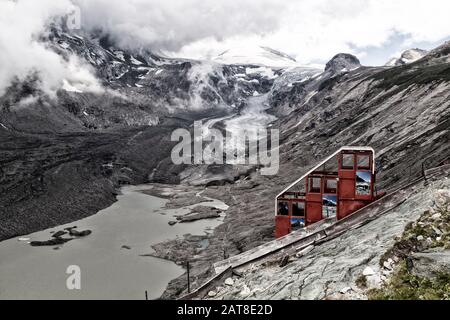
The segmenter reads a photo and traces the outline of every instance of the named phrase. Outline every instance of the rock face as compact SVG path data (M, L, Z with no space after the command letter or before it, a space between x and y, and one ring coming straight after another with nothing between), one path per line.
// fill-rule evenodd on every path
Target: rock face
M431 249L424 252L413 253L412 258L412 273L418 276L427 278L431 278L435 277L438 272L444 272L450 274L450 250L442 248L434 248L436 249Z
M49 240L41 241L31 241L30 244L32 246L38 246L36 247L43 246L51 246L60 245L70 241L74 239L72 238L65 238L57 237L59 238L54 238Z
M192 212L186 215L177 218L181 224L182 223L191 222L203 219L219 218L221 213L221 210L219 210L213 207L201 206L197 206L192 209Z

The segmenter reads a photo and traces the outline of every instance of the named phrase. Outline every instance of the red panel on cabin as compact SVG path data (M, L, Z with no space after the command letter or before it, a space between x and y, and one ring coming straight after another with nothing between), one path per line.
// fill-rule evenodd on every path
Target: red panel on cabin
M344 199L353 199L355 194L355 180L353 179L348 179L340 178L339 183L339 200Z
M311 224L322 220L322 203L314 202L307 202L306 217L306 225L310 225Z
M275 237L278 238L286 235L290 233L290 217L288 216L276 216L276 224Z
M339 178L355 179L355 171L351 170L346 170L340 169L338 172Z
M313 202L322 203L322 194L320 193L307 193L306 196L306 202Z
M322 194L318 193L307 193L306 196L306 222L305 220L306 225L310 225L311 224L319 221L322 220Z

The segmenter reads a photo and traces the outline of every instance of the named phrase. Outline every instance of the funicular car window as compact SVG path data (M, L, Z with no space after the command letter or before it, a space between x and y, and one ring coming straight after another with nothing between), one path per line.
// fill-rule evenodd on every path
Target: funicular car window
M291 231L292 231L298 230L305 227L305 221L304 217L291 217Z
M371 173L367 171L357 171L356 174L356 194L358 195L362 195L366 196L370 194L372 179Z
M352 154L343 154L342 157L342 169L353 169L354 167L354 155Z
M370 169L370 156L368 155L357 155L357 165L358 169Z
M326 179L325 188L325 193L336 193L337 191L337 179L333 178L328 178Z
M304 202L293 202L292 205L292 216L299 217L303 217L305 214L305 206Z
M310 177L309 180L309 192L316 193L320 193L321 191L321 178L319 177Z
M288 202L284 201L279 201L278 203L278 207L277 214L281 216L288 216L289 214L289 206Z
M322 210L322 216L324 219L327 218L332 218L336 217L337 213L337 196L335 195L324 195L323 197Z

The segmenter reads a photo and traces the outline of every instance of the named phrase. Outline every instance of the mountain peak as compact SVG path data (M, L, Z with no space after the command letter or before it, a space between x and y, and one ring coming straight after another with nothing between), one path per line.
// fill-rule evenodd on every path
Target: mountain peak
M326 64L325 69L325 71L330 71L333 73L339 73L353 70L358 68L361 67L360 61L359 60L356 56L346 53L340 53L336 55Z
M416 61L420 59L425 56L428 52L424 50L417 48L413 48L405 51L401 54L400 58L393 58L386 63L385 66L398 66L408 64Z

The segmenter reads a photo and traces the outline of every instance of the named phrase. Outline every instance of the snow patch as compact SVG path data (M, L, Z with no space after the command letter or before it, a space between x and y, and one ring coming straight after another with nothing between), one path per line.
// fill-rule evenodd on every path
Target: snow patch
M66 91L71 92L81 93L84 91L80 90L71 84L65 79L63 79L63 82L62 89Z
M114 55L120 60L125 61L124 55L123 51L117 50L119 51L114 51Z
M132 56L130 58L131 63L135 65L142 65L143 63Z
M306 98L304 103L302 104L304 105L308 103L318 92L319 91L313 91L309 93Z
M298 65L295 59L286 54L270 48L262 46L245 46L243 47L238 47L227 50L212 60L216 62L229 65L246 65L244 64L252 65L276 67L280 68Z
M58 42L58 44L60 47L64 49L68 49L70 46L70 44L66 42L62 41L63 42Z
M246 69L246 73L247 75L251 75L258 74L269 79L274 79L278 77L271 68L267 67L263 67L253 68L247 67Z

